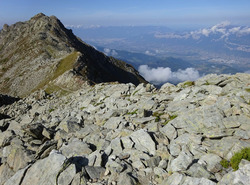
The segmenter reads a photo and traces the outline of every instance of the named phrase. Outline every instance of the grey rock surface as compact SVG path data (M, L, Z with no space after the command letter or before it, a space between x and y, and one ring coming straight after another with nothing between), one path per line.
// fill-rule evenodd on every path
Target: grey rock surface
M57 94L45 95L41 92L33 94L12 104L1 106L0 113L11 117L0 120L1 131L0 136L0 185L18 184L22 185L31 184L43 185L48 184L96 184L100 185L113 184L173 184L249 184L249 161L242 160L238 171L233 171L230 167L226 169L220 163L222 159L230 160L232 156L243 148L250 147L250 122L249 87L250 75L246 74L212 76L199 79L193 86L174 85L166 84L158 90L152 86L143 84L136 86L132 84L106 83L97 84L93 86L86 86L79 90L63 96ZM210 81L209 86L206 81Z
M239 166L239 170L238 170L234 172L230 172L224 175L221 180L218 184L219 185L224 185L228 184L232 185L241 184L245 185L249 184L250 180L250 162L245 160L242 160Z

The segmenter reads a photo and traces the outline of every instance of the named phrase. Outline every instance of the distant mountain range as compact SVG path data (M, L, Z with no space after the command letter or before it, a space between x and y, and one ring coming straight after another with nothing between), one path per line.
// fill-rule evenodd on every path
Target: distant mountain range
M155 39L164 40L174 45L175 43L195 49L194 51L201 52L209 52L218 56L224 56L225 59L230 57L232 60L227 62L236 63L242 61L250 56L250 28L248 27L237 26L233 26L228 22L224 22L213 26L210 28L206 28L194 31L186 32L178 34L174 33L157 33L154 35ZM240 58L240 61L231 61L237 59L237 57Z
M148 26L138 27L134 26L120 27L97 27L73 29L83 40L93 45L97 48L109 55L122 59L132 64L138 68L141 65L147 65L153 68L158 67L169 67L173 70L182 69L188 67L192 67L196 69L202 74L215 73L219 74L224 73L230 73L245 72L250 70L250 28L245 26L236 26L232 25L228 22L224 22L208 28L203 28L192 31L176 31L166 27L156 26Z

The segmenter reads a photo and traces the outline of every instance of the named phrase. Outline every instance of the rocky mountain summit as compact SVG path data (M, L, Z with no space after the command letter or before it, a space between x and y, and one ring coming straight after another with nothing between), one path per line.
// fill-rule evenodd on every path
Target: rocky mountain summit
M116 81L124 83L132 82L136 85L145 81L133 67L124 62L111 57L108 57L82 41L73 34L71 30L66 29L60 21L54 16L49 17L41 13L33 17L29 21L23 22L19 22L10 26L4 25L2 30L0 30L0 93L5 94L24 97L39 89L46 89L47 93L60 90L68 92L79 89L87 83L92 84L103 82L111 82Z
M235 75L208 75L194 82L184 82L177 85L165 84L159 89L150 84L140 84L136 86L131 83L126 84L112 83L101 83L94 86L88 86L65 96L48 95L43 91L37 91L32 94L9 105L2 105L0 113L8 117L0 120L0 185L10 185L16 184L25 185L29 184L44 185L77 185L90 184L131 185L138 184L149 185L158 184L167 185L188 184L196 185L200 184L207 185L250 184L250 162L242 158L237 169L227 168L221 161L228 161L243 149L250 147L250 74L237 74Z

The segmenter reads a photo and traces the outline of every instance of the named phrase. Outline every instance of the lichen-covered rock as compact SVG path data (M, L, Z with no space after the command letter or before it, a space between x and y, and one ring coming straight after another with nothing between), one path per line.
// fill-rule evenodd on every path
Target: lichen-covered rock
M150 135L145 131L142 129L140 130L139 130L131 134L130 136L132 140L135 144L135 148L141 151L147 152L153 155L155 155L156 149L155 143L152 139Z
M178 156L177 158L176 158L171 162L170 171L175 172L183 171L187 170L187 169L191 164L193 161L193 157L191 153L186 149L182 149L182 150Z
M241 184L245 185L249 184L250 180L250 162L243 159L240 164L239 166L239 170L235 171L236 172L231 172L227 174L225 174L218 184L219 185L228 185L228 184L232 185Z
M26 172L22 178L22 184L42 184L47 185L52 184L56 184L57 180L57 176L62 168L63 166L64 161L66 158L62 155L54 151L49 155L49 157L38 161L28 168ZM13 184L17 184L20 182L13 182ZM15 174L18 175L19 175L19 173Z
M0 184L18 184L22 185L31 184L41 185L46 184L70 184L74 185L85 184L174 184L245 184L249 183L249 161L242 160L238 171L232 171L232 167L224 168L220 163L222 159L230 160L232 156L243 148L250 147L249 135L250 131L249 120L250 106L248 101L249 95L248 87L250 75L246 74L238 74L230 76L224 75L220 76L212 75L211 84L205 84L201 79L201 85L184 86L181 84L177 86L166 84L162 89L158 90L148 85L141 84L136 87L131 84L103 83L92 86L86 85L83 89L64 96L50 95L42 95L37 99L37 92L12 104L1 107L0 113L12 117L2 119L0 123L1 128L0 141ZM141 106L145 106L151 110L147 110Z
M60 150L64 156L68 157L77 156L87 155L93 152L91 151L93 150L91 150L89 145L83 142L78 139L72 139L66 146L66 144L61 147Z

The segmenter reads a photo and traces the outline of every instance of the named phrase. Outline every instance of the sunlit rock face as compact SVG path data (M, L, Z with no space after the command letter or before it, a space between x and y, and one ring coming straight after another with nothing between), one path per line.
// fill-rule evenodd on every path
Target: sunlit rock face
M23 99L16 99L0 107L0 114L8 116L0 119L0 184L37 184L41 185L52 184L142 184L248 184L250 175L249 170L250 162L243 159L239 164L239 169L234 171L231 166L227 168L221 165L221 160L230 160L237 152L250 147L250 114L250 89L249 85L250 74L237 74L235 75L209 75L192 82L188 81L175 85L166 83L159 90L150 84L142 84L102 83L90 86L86 84L83 88L67 94L58 93L46 94L43 90L35 92Z

